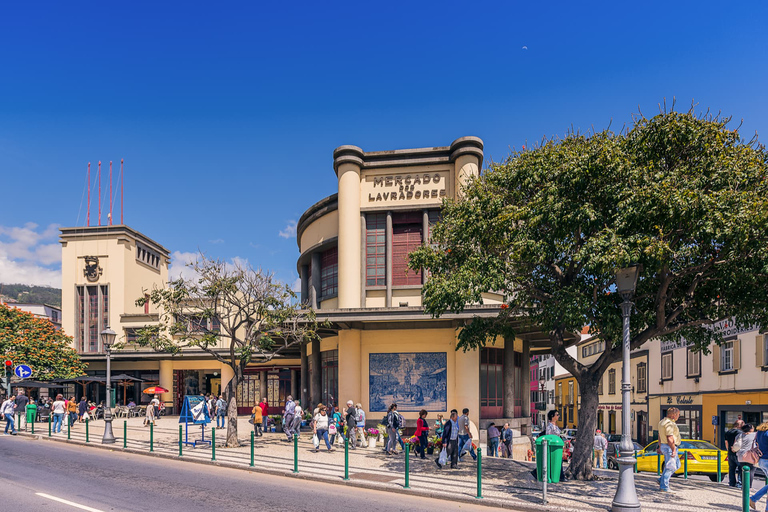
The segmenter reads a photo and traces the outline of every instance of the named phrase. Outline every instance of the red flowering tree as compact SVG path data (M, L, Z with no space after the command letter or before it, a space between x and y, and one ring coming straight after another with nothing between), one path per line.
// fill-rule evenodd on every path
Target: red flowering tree
M81 361L78 355L72 347L72 338L60 330L58 332L49 320L37 318L32 314L0 303L0 353L5 358L13 361L14 365L23 364L29 365L33 372L31 378L38 380L49 380L57 378L70 378L84 375L87 364Z

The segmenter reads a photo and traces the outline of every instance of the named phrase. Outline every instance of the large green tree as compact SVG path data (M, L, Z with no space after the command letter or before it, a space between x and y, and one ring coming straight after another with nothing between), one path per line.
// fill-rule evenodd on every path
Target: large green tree
M272 274L240 261L230 263L201 256L189 265L191 278L180 278L163 287L156 287L135 302L141 306L148 302L156 306L160 312L160 323L139 329L137 343L163 352L183 355L186 348L200 349L232 369L234 376L224 387L223 396L228 405L227 414L227 447L239 446L237 431L237 388L243 380L245 368L251 363L269 361L288 352L295 351L316 337L318 325L313 310L304 310L289 287L275 280Z
M466 304L482 302L481 293L492 290L505 292L506 302L496 318L478 318L460 330L460 348L479 348L498 335L514 335L510 320L526 317L549 333L549 351L578 380L581 396L578 437L569 471L574 478L591 479L592 433L596 427L597 385L608 366L621 358L621 298L615 291L615 270L633 264L642 264L631 322L631 346L634 350L650 339L686 339L697 351L722 341L719 331L711 328L714 322L732 318L738 326L768 325L768 155L756 139L744 141L736 130L728 130L729 119L672 110L649 119L639 115L631 128L619 135L606 131L589 135L571 133L561 139L545 141L534 148L513 153L468 185L461 200L445 203L442 222L435 228L431 247L424 246L411 255L411 267L429 269L430 277L423 289L425 309L435 315L463 309ZM608 348L588 367L566 353L568 333L579 332L585 324Z
M81 361L78 355L72 347L72 338L60 330L56 330L53 324L47 319L40 319L25 311L0 303L0 353L4 358L12 360L15 365L25 364L30 366L33 373L31 378L44 381L59 378L73 378L84 374L88 364Z

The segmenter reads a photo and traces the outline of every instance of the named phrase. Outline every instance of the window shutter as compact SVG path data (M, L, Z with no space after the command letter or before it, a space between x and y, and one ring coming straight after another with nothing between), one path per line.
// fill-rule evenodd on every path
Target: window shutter
M765 358L765 335L759 333L755 338L755 359L757 367L762 367L766 365Z
M735 339L733 342L733 370L740 370L741 354L740 339Z
M721 354L722 346L716 345L712 347L713 371L717 373L721 372Z

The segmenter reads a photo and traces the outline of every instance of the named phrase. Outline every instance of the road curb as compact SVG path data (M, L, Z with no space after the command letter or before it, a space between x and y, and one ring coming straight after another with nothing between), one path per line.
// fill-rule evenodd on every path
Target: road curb
M182 457L165 453L144 451L133 448L124 448L118 445L105 445L97 443L85 443L75 440L49 437L43 434L33 434L19 431L18 435L37 440L56 442L110 451L127 453L182 462L189 462L204 465L222 467L260 474L312 481L357 488L367 489L442 500L490 507L510 509L521 512L562 511L587 510L594 512L594 507L588 508L563 507L556 505L539 503L534 505L520 500L509 501L497 498L477 498L461 494L454 495L444 492L413 489L405 489L400 486L350 480L344 480L339 477L324 477L287 471L253 468L246 465L228 462L207 460L194 457Z

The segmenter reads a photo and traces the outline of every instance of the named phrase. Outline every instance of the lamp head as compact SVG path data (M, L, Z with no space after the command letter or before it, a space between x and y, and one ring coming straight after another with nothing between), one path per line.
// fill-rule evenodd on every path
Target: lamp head
M101 333L102 344L108 351L113 344L117 334L109 327L106 327Z
M641 265L631 265L633 266L617 270L616 275L616 284L618 293L626 300L631 299L635 292L638 278L641 270Z

